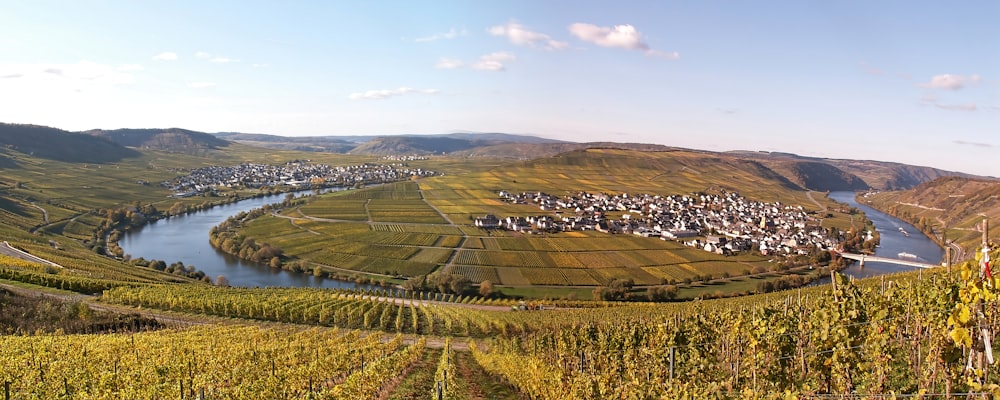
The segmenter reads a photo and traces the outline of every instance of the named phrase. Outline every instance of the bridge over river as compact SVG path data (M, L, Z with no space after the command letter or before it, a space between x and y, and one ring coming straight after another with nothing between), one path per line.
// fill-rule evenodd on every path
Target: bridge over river
M939 267L942 265L924 263L916 261L894 258L889 258L870 255L850 253L839 253L840 256L845 258L859 261L862 267L866 261L875 262L891 263L893 264L910 266L920 268L934 268Z

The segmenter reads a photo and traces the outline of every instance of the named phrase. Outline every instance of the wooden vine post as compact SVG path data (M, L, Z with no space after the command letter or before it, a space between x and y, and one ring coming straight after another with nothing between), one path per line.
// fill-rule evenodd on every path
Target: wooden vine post
M994 363L992 343L992 329L987 324L985 313L985 301L980 301L977 306L977 313L978 319L977 329L980 336L976 344L977 356L977 370L982 374L981 381L983 383L987 382L988 372L986 362L990 365ZM995 289L990 263L990 248L988 236L989 232L989 226L988 219L983 219L983 242L982 253L980 261L980 278L983 283L983 291L991 291Z

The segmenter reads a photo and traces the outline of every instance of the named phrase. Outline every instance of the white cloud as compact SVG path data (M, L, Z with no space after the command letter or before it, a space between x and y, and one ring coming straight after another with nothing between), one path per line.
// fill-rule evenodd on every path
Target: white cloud
M188 84L189 87L198 89L205 88L209 88L217 86L216 83L212 82L206 82L200 81L198 82L192 82Z
M465 65L463 61L457 59L441 58L435 66L435 68L442 69L454 69L461 68Z
M549 50L558 50L568 48L568 43L556 40L547 35L529 30L525 27L517 22L512 21L504 25L500 25L489 28L488 32L495 36L506 36L511 43L522 46L527 46L535 48L543 48Z
M592 43L602 47L614 47L632 50L638 50L642 51L649 56L662 57L672 59L679 59L680 55L676 52L666 52L652 49L643 39L642 35L633 25L618 25L611 27L604 27L586 23L573 23L568 28L571 34L584 41Z
M929 82L918 85L925 88L934 89L959 90L967 86L977 84L981 81L981 77L975 74L968 76L945 74L942 74L933 76Z
M358 92L352 93L347 97L352 100L369 100L382 99L409 94L436 94L440 91L436 89L415 89L407 87L401 87L393 90L372 90L364 92Z
M641 35L632 25L617 25L611 28L607 27L602 27L591 24L583 23L575 23L569 26L569 32L582 40L596 44L605 47L617 47L629 49L649 50L649 46L642 41Z
M424 37L414 39L414 42L427 42L434 41L442 39L454 39L458 37L467 35L467 31L463 29L459 31L452 27L448 32L443 33L439 33Z
M141 65L137 64L123 64L125 65L121 65L116 68L117 71L127 72L132 71L139 71L144 69Z
M472 68L477 70L498 71L505 71L505 66L503 62L514 61L516 58L514 54L507 52L496 52L481 56L477 62L471 66Z
M164 52L157 55L152 58L153 60L166 61L174 61L178 59L178 55L176 53L170 52Z
M207 59L211 57L211 54L207 52L201 51L199 51L195 53L195 57L201 59Z

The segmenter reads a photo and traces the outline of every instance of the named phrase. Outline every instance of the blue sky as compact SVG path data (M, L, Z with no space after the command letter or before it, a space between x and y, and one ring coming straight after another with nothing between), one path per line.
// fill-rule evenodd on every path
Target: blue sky
M366 2L190 1L0 1L0 122L41 124L71 130L98 128L180 127L209 132L232 131L286 135L418 134L463 131L519 133L573 141L644 142L718 151L735 149L791 152L809 156L894 161L1000 177L1000 22L1000 2L836 1L559 2L555 1Z

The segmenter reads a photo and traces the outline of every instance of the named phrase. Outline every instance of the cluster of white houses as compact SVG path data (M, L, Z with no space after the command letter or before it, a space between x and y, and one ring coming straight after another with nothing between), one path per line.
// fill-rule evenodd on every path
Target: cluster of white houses
M273 165L246 163L234 166L213 166L194 169L189 174L161 183L162 186L172 189L177 198L215 190L221 187L242 187L257 188L287 185L309 187L350 186L360 183L364 184L404 180L416 176L434 176L435 172L416 168L410 168L402 164L367 164L347 166L333 166L322 164L314 164L304 161L294 161L279 165Z
M820 226L819 222L801 207L751 201L734 192L664 196L644 194L631 196L627 194L616 195L583 193L562 197L554 196L540 192L516 194L501 190L498 196L510 203L536 205L540 210L552 212L548 215L525 217L500 217L489 215L475 219L475 225L485 229L502 229L527 233L581 230L593 230L616 234L629 234L680 241L687 245L720 254L729 254L753 250L765 255L778 254L809 254L814 251L830 250L838 244L839 238L829 237L830 232ZM611 213L619 218L607 218Z

